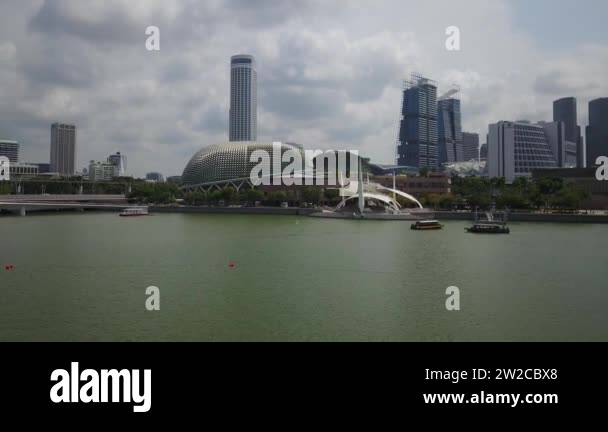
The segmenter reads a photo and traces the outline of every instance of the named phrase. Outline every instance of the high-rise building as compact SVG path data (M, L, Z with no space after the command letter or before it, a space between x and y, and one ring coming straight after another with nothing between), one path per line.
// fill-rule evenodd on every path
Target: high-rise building
M553 122L563 122L565 125L565 140L576 145L576 166L580 168L584 167L584 156L583 139L581 135L581 129L578 125L577 110L577 102L575 97L567 97L554 101L553 106Z
M591 101L589 104L589 124L586 130L586 167L594 167L599 156L608 156L608 98L600 98Z
M463 161L478 160L480 156L479 153L479 134L473 133L463 132Z
M463 152L463 136L461 122L460 100L455 98L449 98L445 99L440 99L438 103L438 140L439 164L457 162L465 160Z
M437 83L414 73L409 81L405 81L404 85L398 141L398 164L415 167L427 167L433 169L438 167L438 135L437 112Z
M150 172L146 174L146 180L152 182L164 182L164 177L161 173L157 172Z
M231 76L230 99L229 132L229 141L257 141L257 76L255 60L253 56L249 55L236 55L231 57Z
M16 141L4 140L0 140L0 156L4 156L8 158L10 163L13 164L18 163L19 157L19 143Z
M68 124L54 123L51 127L51 144L50 163L52 172L67 176L74 175L75 171L76 153L76 126Z
M108 162L114 166L114 177L122 177L126 175L126 171L127 163L125 155L118 152L113 154L108 157Z
M517 122L501 121L489 126L488 147L488 173L490 177L504 177L507 183L512 183L515 178L525 176L530 176L533 169L544 168L554 168L559 166L557 154L564 152L565 130L563 123L559 122L539 124L532 124L528 122Z
M559 121L557 122L538 122L539 126L543 127L548 142L552 151L558 167L565 168L576 168L577 164L577 143L566 140L566 127L564 122Z
M480 161L487 161L488 153L488 147L487 143L485 143L481 145L479 151L479 157Z

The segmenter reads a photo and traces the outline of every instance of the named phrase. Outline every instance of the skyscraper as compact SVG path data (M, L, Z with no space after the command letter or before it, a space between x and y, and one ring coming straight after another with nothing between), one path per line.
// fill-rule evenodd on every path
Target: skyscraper
M403 97L398 142L398 164L416 167L427 167L433 169L438 167L438 135L437 112L437 83L417 74L412 74L411 80L404 83Z
M565 125L565 140L576 145L576 165L580 168L584 167L584 158L583 139L581 135L581 129L578 125L577 112L577 102L575 97L567 97L554 101L553 106L553 122L563 122Z
M254 57L250 55L235 55L231 57L231 77L230 100L229 131L229 141L257 141L257 77L255 61Z
M601 98L590 101L589 105L589 124L586 130L586 155L587 167L592 167L596 165L596 161L599 156L608 156L608 98Z
M527 122L519 122L502 121L489 125L487 166L489 177L504 177L507 183L512 183L515 178L523 176L530 176L533 169L558 167L558 159L555 154L565 151L563 147L564 128L561 122L534 124Z
M461 119L460 100L455 98L448 98L446 99L440 99L438 103L438 140L439 164L458 162L464 160L463 149L463 136L461 124Z
M68 124L54 123L51 127L51 143L50 164L51 172L58 173L64 175L73 175L75 171L76 153L76 126Z
M487 143L485 143L481 145L479 149L479 157L480 161L487 161L488 153L488 147Z
M113 175L116 177L121 177L126 175L126 167L127 163L125 155L119 152L110 155L107 160L111 164L115 167Z
M555 122L538 122L538 125L543 127L547 138L558 167L567 168L576 168L577 164L577 143L566 140L566 130L565 123L560 121Z
M479 135L475 133L471 133L463 132L463 161L477 160L480 158L479 139Z
M16 141L4 140L0 140L0 156L4 156L8 158L11 164L15 164L18 163L19 157L19 143Z

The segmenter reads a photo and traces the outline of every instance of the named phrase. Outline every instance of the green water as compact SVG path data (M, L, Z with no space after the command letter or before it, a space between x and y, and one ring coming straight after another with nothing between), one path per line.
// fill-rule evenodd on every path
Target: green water
M325 220L303 217L163 214L140 218L122 218L110 213L60 214L0 217L0 341L291 341L608 341L608 262L605 248L608 226L511 223L511 236L485 236L464 233L465 222L447 222L443 232L412 232L406 222ZM160 287L161 311L150 312L145 309L145 288L151 285ZM447 312L445 289L450 286L460 287L461 311ZM7 263L16 265L13 271L3 269Z

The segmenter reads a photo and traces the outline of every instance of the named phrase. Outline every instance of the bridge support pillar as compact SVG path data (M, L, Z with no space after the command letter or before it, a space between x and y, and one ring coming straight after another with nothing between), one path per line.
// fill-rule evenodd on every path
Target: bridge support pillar
M25 207L21 207L19 211L20 216L26 216L26 211Z

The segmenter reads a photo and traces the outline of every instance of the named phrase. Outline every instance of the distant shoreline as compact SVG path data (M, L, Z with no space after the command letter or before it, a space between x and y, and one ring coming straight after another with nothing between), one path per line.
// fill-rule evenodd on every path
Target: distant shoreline
M287 208L273 207L188 207L184 206L178 207L162 207L150 206L150 212L155 213L191 213L214 214L255 214L278 215L311 215L315 213L319 213L322 209L312 208L303 208L291 207ZM516 222L547 222L570 223L597 223L608 224L608 215L592 215L549 213L513 212L509 214L509 221ZM474 212L435 211L433 218L441 220L453 220L474 221Z
M159 206L149 205L149 213L212 214L272 215L289 216L310 216L323 210L319 208L279 207L228 207L206 206L197 207L193 206ZM508 218L508 222L537 222L560 223L596 224L608 224L608 215L598 215L551 213L510 212ZM449 220L473 221L475 217L474 212L439 211L435 211L424 216L444 221ZM27 214L83 211L88 212L92 211L117 212L121 209L109 207L105 209L50 209L46 210L36 209L29 209ZM330 219L341 219L339 218L326 218Z
M608 215L594 215L576 214L554 213L541 213L519 212L511 212L508 216L508 222L541 222L564 223L599 223L604 224L608 223ZM441 220L462 220L473 221L475 216L475 212L435 211L435 218ZM483 211L478 213L483 216Z

